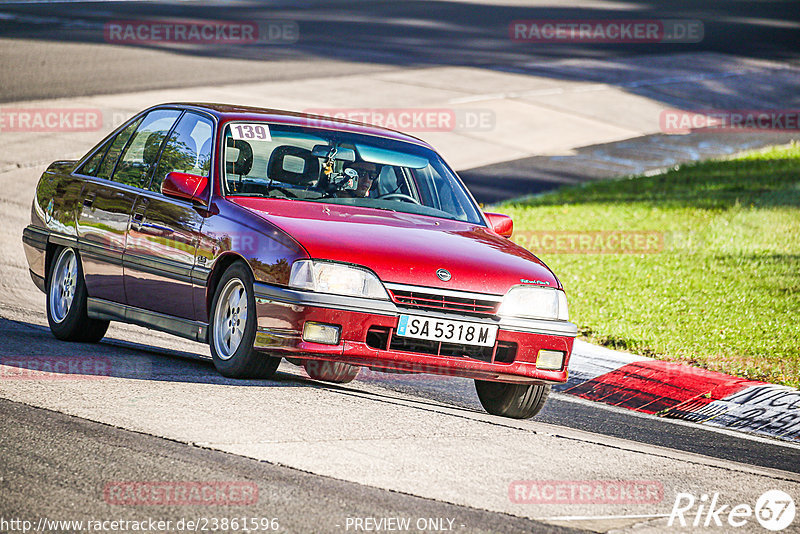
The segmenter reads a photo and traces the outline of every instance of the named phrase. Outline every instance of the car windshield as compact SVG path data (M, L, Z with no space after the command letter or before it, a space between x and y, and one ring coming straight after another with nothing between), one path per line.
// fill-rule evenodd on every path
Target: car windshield
M414 144L373 136L256 122L243 123L235 122L227 125L225 132L225 174L224 187L226 195L288 199L300 201L347 205L402 212L483 224L477 207L456 176L434 151Z

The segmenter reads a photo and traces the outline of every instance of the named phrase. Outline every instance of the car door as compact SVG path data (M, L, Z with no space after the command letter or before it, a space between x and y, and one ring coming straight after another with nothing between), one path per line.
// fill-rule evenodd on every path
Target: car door
M119 157L143 119L141 117L132 121L98 149L76 173L82 180L81 202L77 216L77 238L88 296L124 304L126 300L124 289L122 259L129 222L133 205L138 195L135 190L115 184L111 179Z
M124 259L125 269L125 285L129 305L168 315L192 320L196 318L191 274L195 264L195 254L206 212L189 201L167 197L161 194L161 185L169 172L176 171L209 177L210 173L214 124L210 117L187 110L182 116L160 150L160 156L147 193L140 195L134 208Z

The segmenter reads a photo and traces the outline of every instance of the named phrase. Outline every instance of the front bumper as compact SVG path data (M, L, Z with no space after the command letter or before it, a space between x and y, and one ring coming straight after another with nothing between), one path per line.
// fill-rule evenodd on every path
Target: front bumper
M256 349L287 357L340 361L377 370L426 373L516 383L562 383L567 381L567 367L577 329L570 322L541 320L503 320L493 317L480 317L399 307L394 302L314 293L256 283L255 290L258 319L258 331L255 343ZM495 347L483 349L453 346L431 342L407 342L407 338L397 338L394 333L402 314L498 325L499 330ZM328 345L303 341L302 334L304 324L309 321L341 326L341 339L338 345ZM564 352L564 364L560 370L537 369L536 363L538 352L542 349Z

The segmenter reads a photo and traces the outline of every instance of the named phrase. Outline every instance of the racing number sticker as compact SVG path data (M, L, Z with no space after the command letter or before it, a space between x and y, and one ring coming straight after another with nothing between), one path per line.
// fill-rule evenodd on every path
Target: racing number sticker
M271 137L268 125L261 123L239 123L230 125L233 139L270 141Z

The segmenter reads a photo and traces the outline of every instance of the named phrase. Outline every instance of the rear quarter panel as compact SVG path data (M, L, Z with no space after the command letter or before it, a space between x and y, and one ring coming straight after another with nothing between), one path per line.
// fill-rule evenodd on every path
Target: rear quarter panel
M51 164L40 178L37 184L31 210L31 226L70 241L74 241L77 237L76 224L76 214L81 202L82 181L70 174L75 164L75 161L59 161ZM25 244L26 255L31 271L38 276L44 278L46 269L46 252Z

